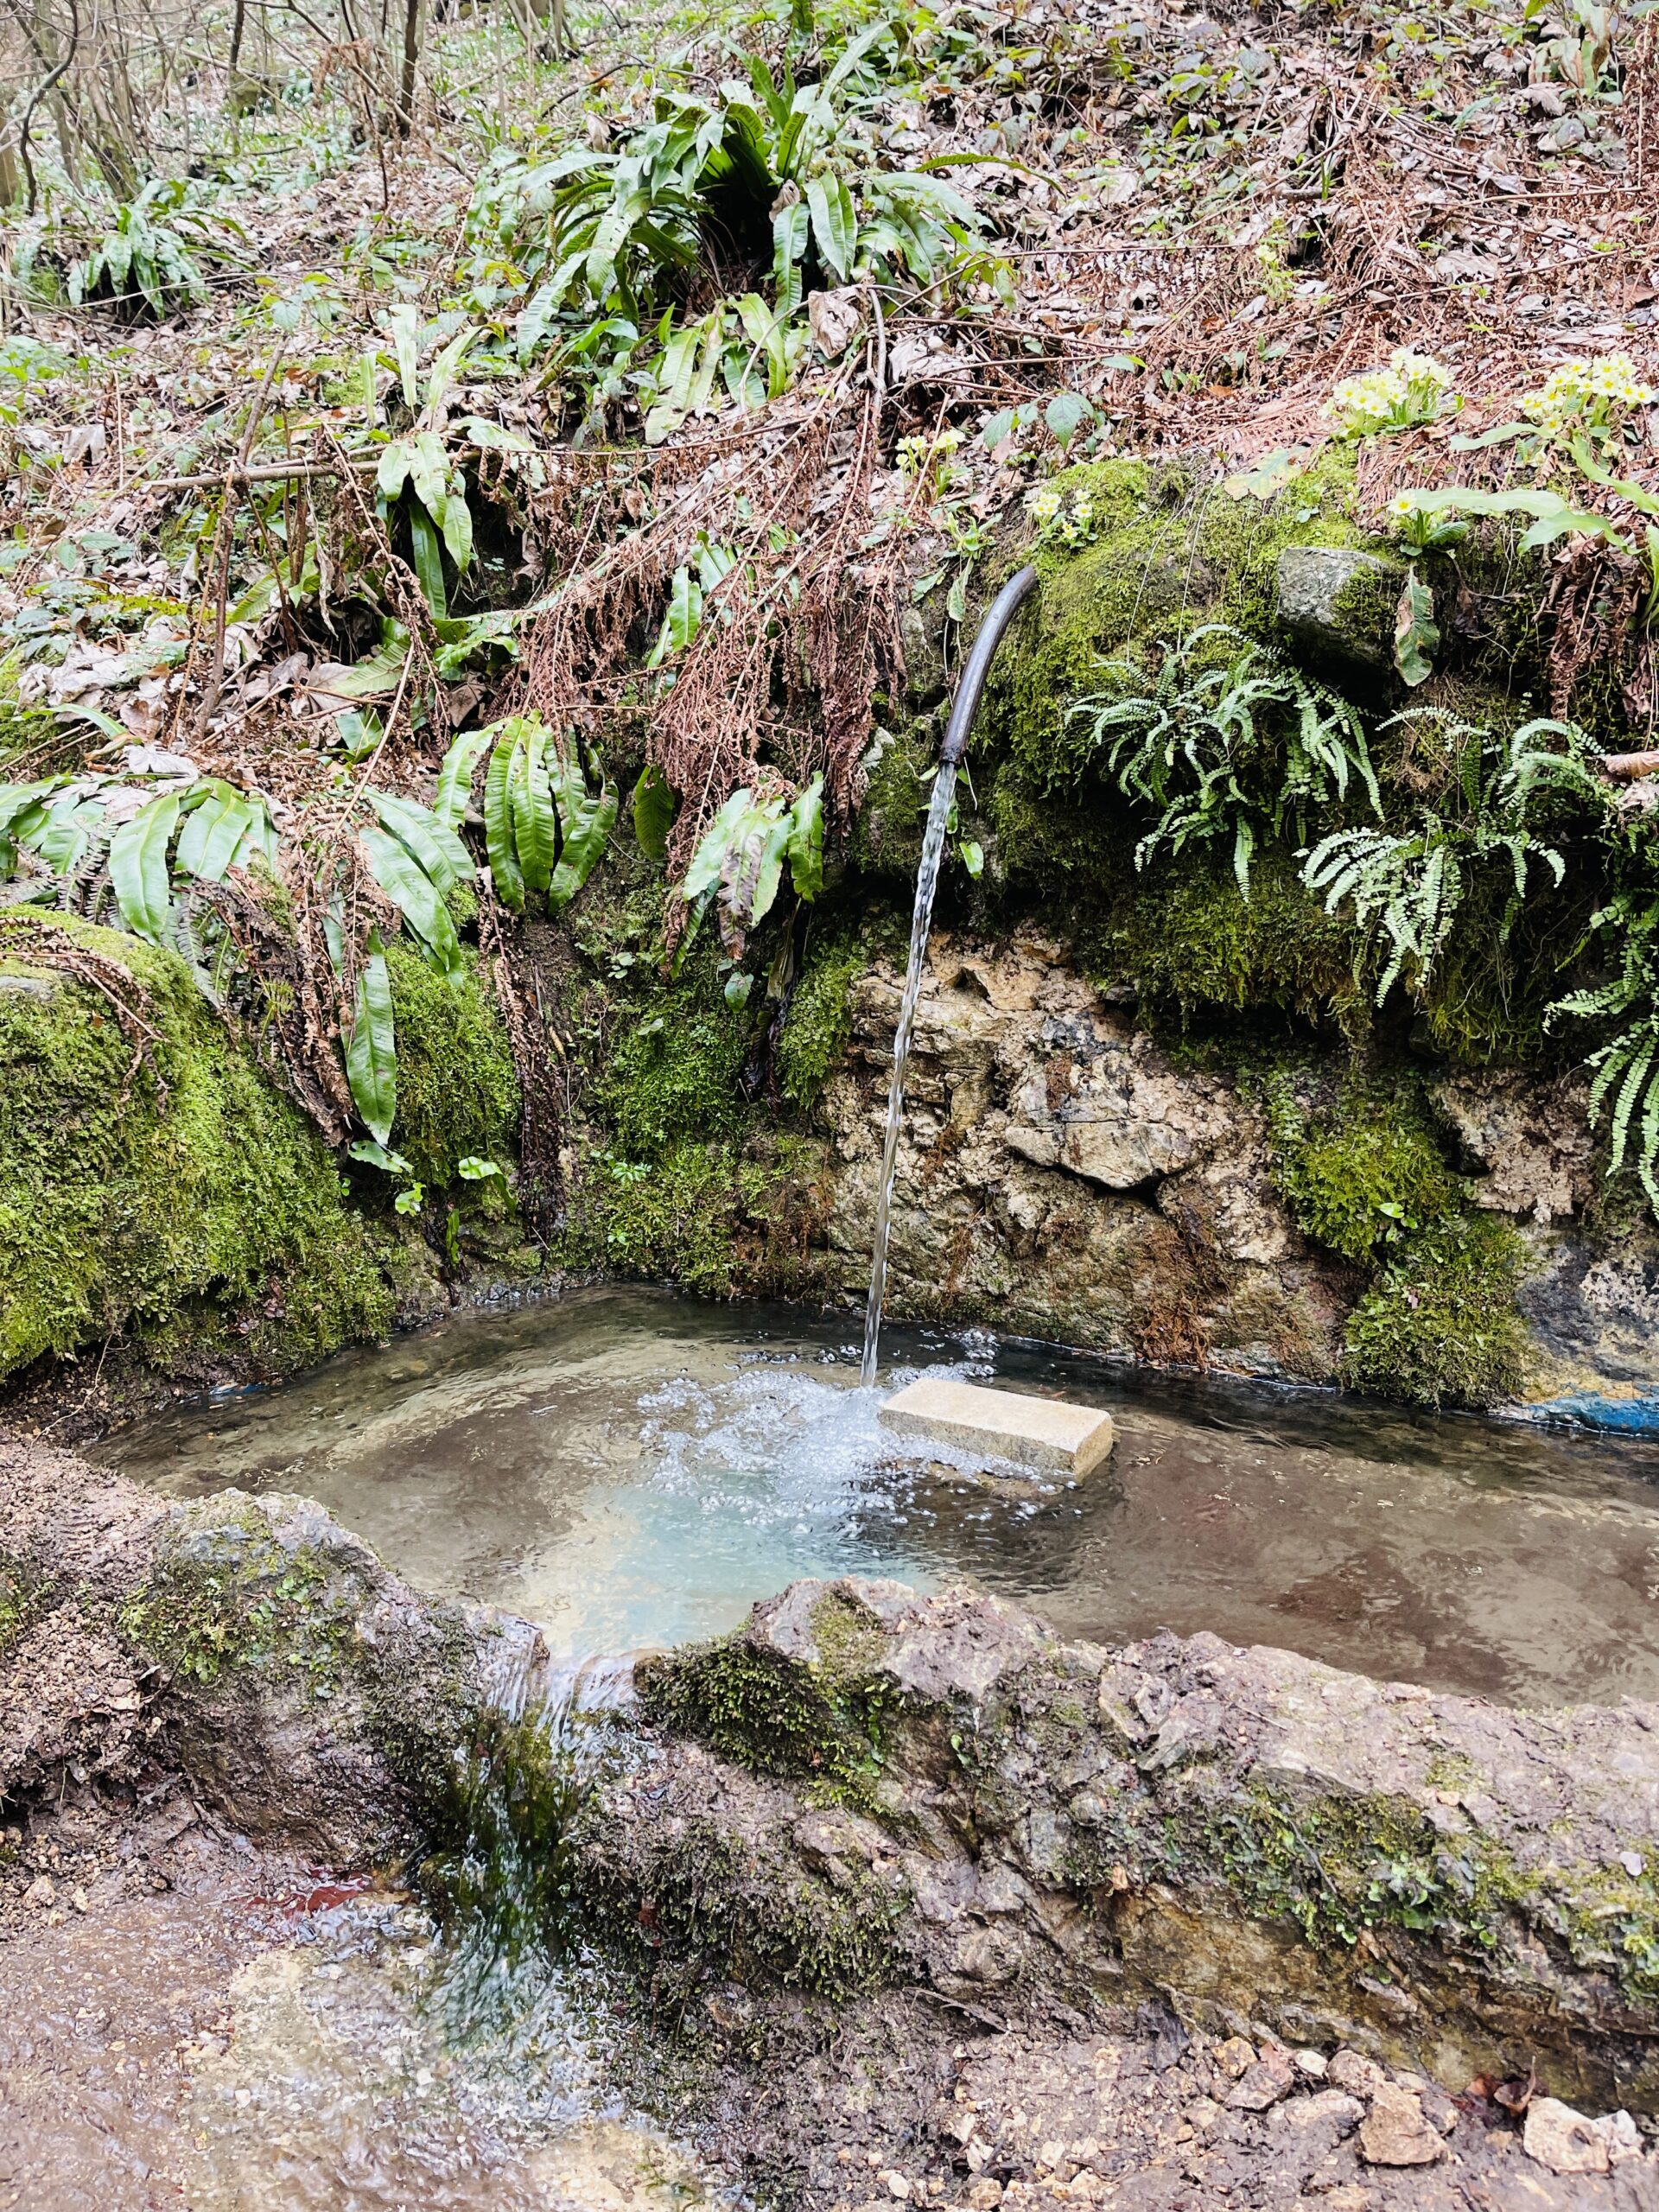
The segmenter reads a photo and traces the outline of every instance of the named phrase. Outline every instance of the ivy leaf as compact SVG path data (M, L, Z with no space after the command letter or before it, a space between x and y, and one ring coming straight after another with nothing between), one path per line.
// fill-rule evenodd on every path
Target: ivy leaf
M346 1073L354 1103L378 1147L387 1147L397 1110L397 1078L394 1014L388 969L378 933L371 933L369 955L358 976L353 1022L346 1046Z
M395 1175L410 1173L410 1164L401 1154L389 1149L380 1142L373 1140L355 1140L346 1147L349 1158Z

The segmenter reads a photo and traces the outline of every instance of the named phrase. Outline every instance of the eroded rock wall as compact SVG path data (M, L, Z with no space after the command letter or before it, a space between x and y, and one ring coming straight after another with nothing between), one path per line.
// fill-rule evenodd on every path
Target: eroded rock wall
M1365 1292L1369 1273L1300 1227L1270 1111L1271 1065L1249 1053L1186 1053L1155 1039L1117 994L1091 985L1062 947L1034 933L985 941L942 932L934 938L917 1020L899 1166L888 1310L918 1318L982 1321L1010 1331L1144 1360L1205 1365L1243 1375L1329 1382L1342 1374L1345 1326ZM1659 1237L1640 1217L1586 1227L1601 1182L1581 1077L1469 1070L1433 1074L1422 1085L1429 1126L1466 1207L1510 1226L1517 1237L1514 1297L1528 1332L1511 1402L1614 1425L1644 1426L1659 1411ZM820 1201L836 1288L854 1300L865 1284L900 974L890 961L859 976L851 990L850 1045L818 1105L829 1163ZM1363 1109L1337 1102L1334 1117Z
M1342 1674L1290 1654L1166 1635L1116 1651L1058 1642L1019 1610L961 1591L925 1599L894 1583L801 1583L759 1607L741 1634L641 1668L645 1710L665 1732L648 1764L609 1785L585 1820L587 1881L658 1944L695 1949L707 1967L829 1993L875 1985L921 1986L970 2009L1041 1986L1083 2000L1166 1998L1217 2032L1265 2032L1328 2050L1338 2042L1426 2072L1452 2088L1539 2067L1556 2094L1577 2101L1659 2107L1659 1711L1635 1704L1537 1716Z

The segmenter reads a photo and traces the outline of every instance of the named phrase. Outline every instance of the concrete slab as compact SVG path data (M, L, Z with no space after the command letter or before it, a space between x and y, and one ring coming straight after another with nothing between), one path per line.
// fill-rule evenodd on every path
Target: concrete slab
M940 1443L988 1452L1030 1468L1079 1477L1089 1472L1111 1452L1115 1428L1110 1416L1096 1408L948 1380L923 1377L886 1402L878 1415L883 1425L899 1433L928 1438Z

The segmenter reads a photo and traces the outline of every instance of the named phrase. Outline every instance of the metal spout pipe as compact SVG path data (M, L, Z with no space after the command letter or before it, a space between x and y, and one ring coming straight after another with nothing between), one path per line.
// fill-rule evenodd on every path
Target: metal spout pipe
M1026 565L1013 576L993 601L978 632L960 680L940 754L942 764L958 766L965 754L982 690L995 654L1016 612L1039 581L1035 567Z

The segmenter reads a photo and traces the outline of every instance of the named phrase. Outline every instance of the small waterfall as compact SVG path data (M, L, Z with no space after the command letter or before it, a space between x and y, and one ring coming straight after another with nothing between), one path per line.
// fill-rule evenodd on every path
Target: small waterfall
M875 1381L886 1279L897 1150L902 1125L905 1077L943 854L957 777L956 763L944 760L937 771L918 870L906 974L895 1038L893 1064L876 1210L872 1269L864 1337L861 1380L866 1388Z

